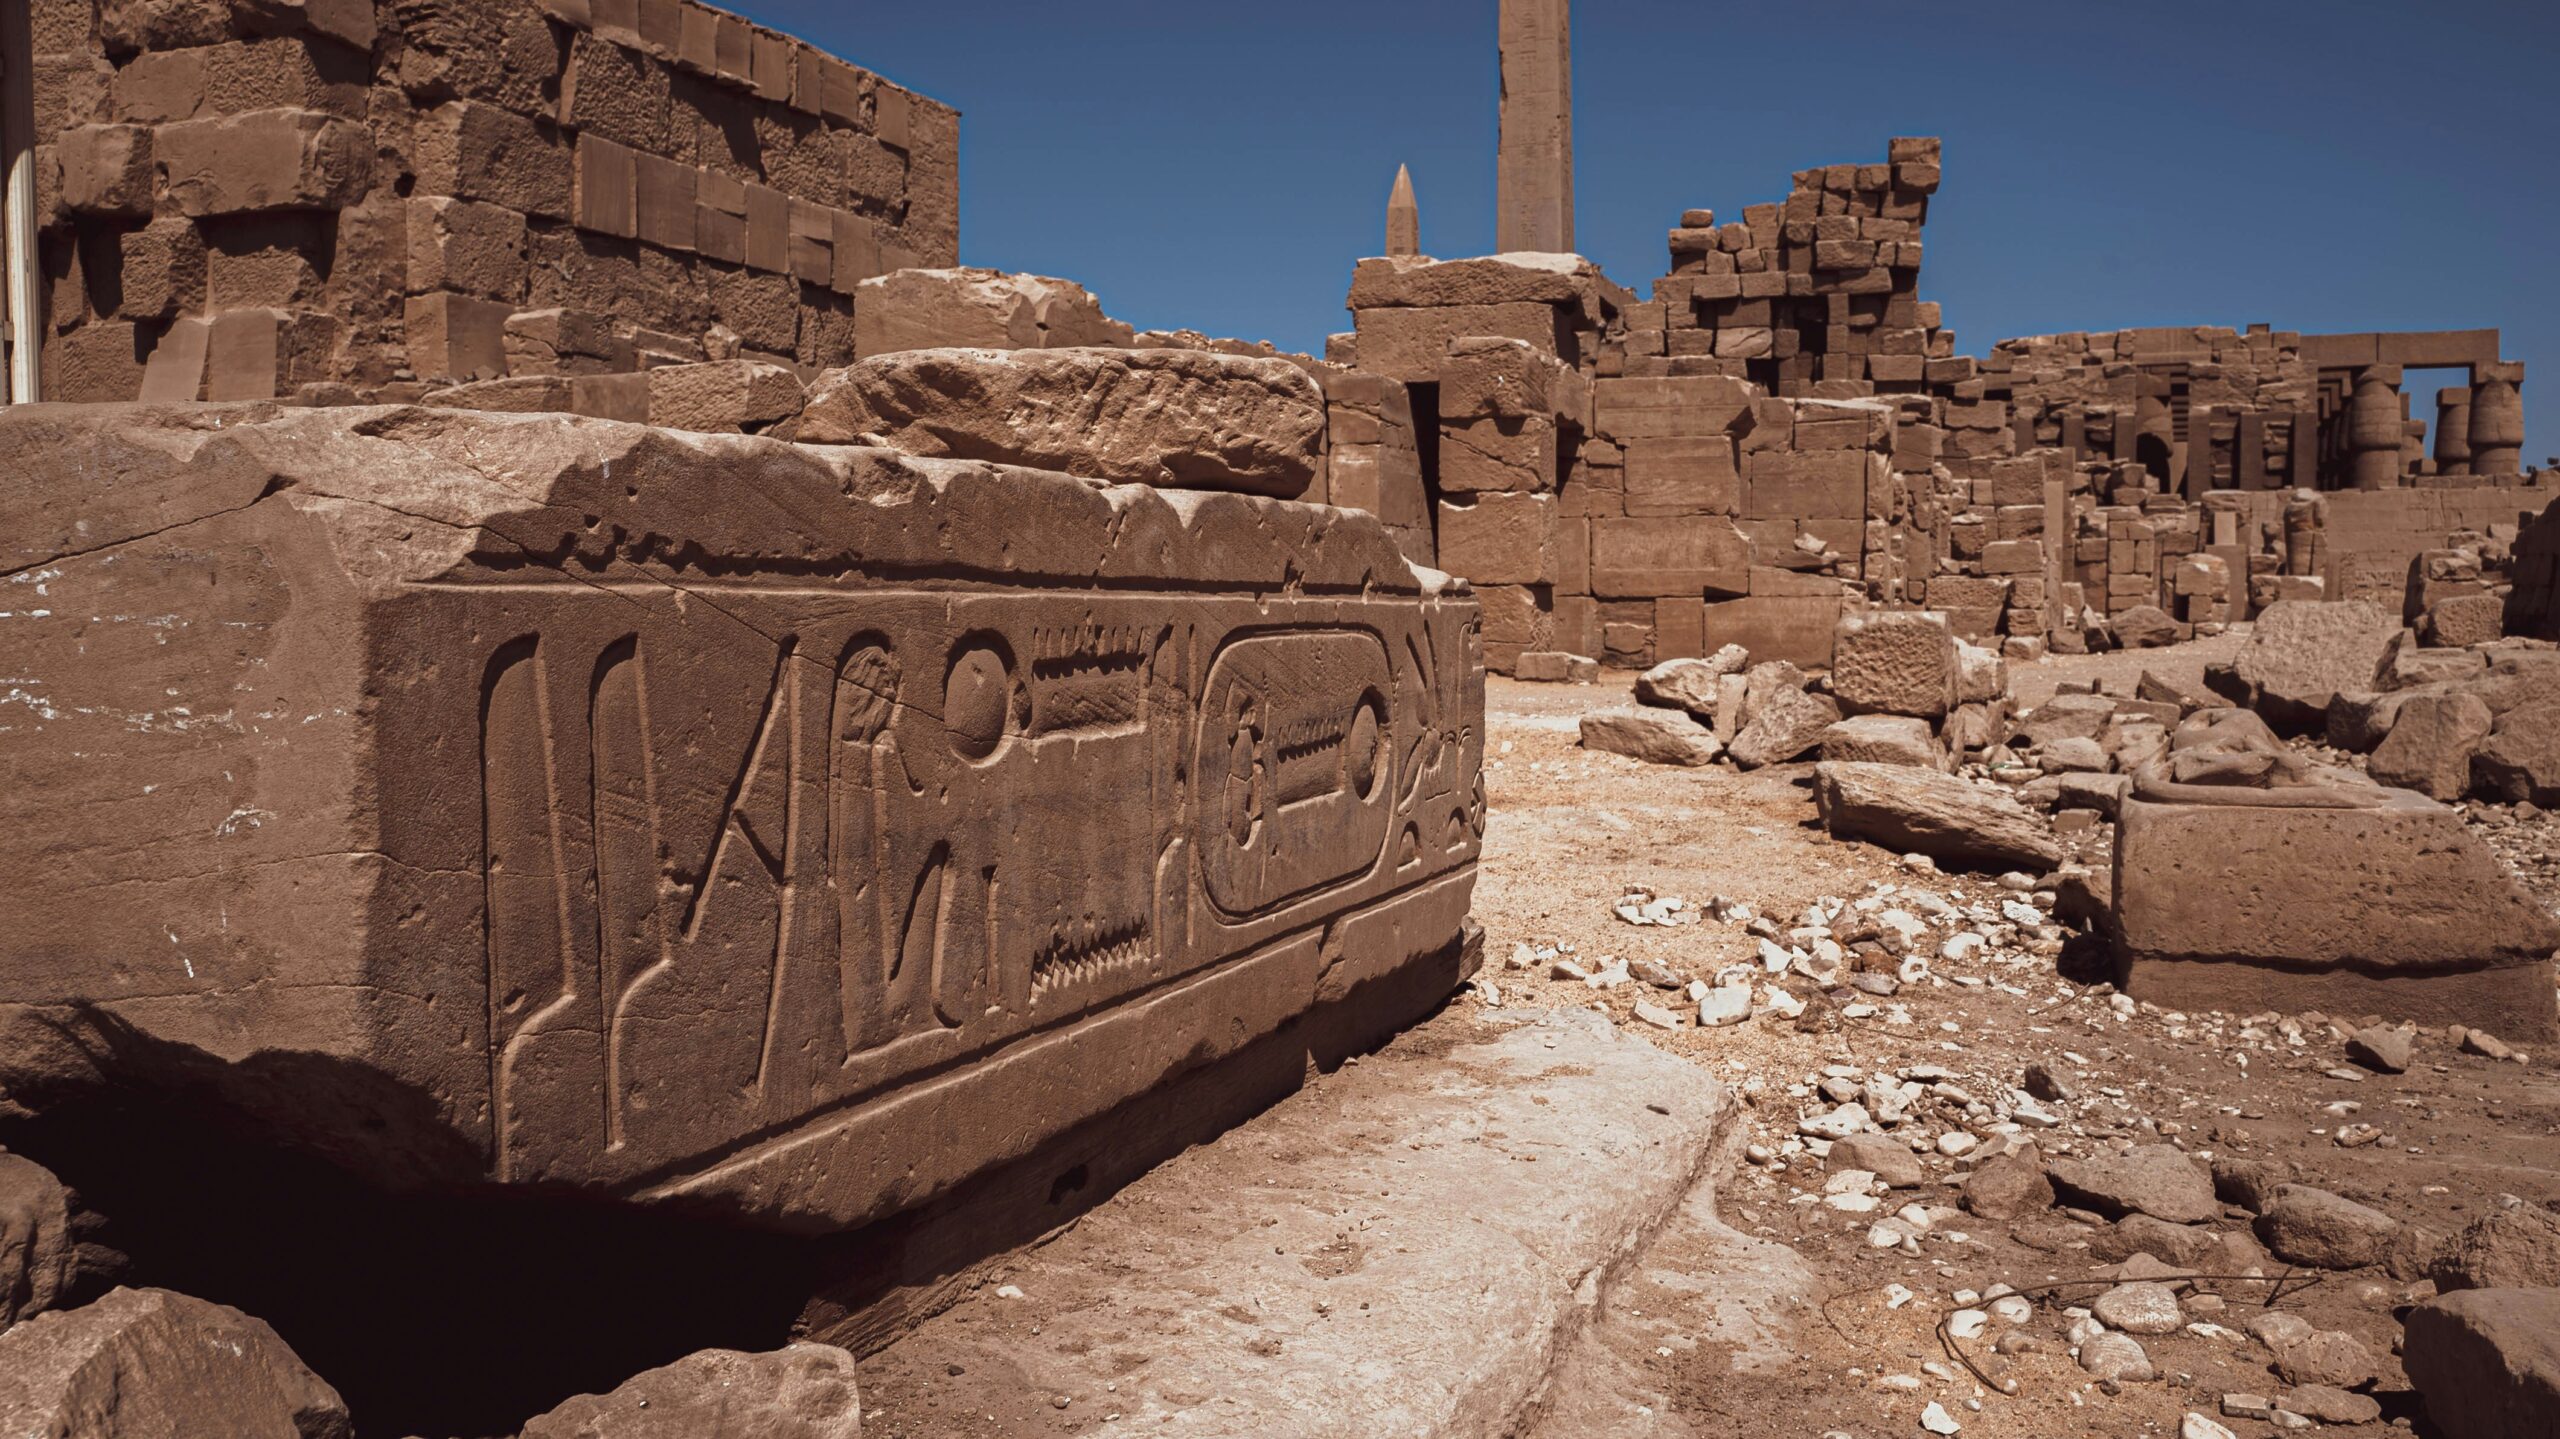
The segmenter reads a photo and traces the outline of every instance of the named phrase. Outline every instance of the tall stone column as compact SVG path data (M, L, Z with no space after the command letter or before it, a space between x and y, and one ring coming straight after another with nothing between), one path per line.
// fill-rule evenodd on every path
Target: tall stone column
M1569 0L1500 0L1498 37L1501 86L1497 169L1497 249L1504 252L1526 251L1569 253L1574 251Z
M1392 188L1387 210L1385 238L1385 255L1392 257L1411 257L1420 255L1418 236L1418 204L1407 166L1400 165Z
M2357 371L2347 410L2350 481L2355 489L2370 490L2393 488L2400 480L2404 434L2402 409L2396 389L2401 372L2398 366L2376 365Z
M2433 442L2433 451L2439 475L2469 473L2471 466L2469 435L2472 390L2465 386L2440 388L2437 401L2438 409Z
M2522 362L2503 362L2478 369L2471 399L2468 438L2473 473L2486 476L2518 475L2524 427L2519 388L2523 375Z

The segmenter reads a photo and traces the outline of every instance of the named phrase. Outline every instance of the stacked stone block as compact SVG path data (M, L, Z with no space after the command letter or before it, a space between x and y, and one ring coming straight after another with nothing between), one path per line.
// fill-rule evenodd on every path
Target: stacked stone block
M205 0L150 6L36 0L41 251L48 281L46 394L57 399L409 398L443 384L528 375L633 373L661 364L745 357L810 370L852 359L855 287L875 274L957 258L957 112L778 33L690 0L355 0Z
M1717 224L1713 210L1690 210L1670 233L1671 273L1654 285L1652 302L1630 313L1626 363L1630 374L1723 374L1751 380L1777 396L1813 396L1822 384L1872 386L1859 392L1918 392L1928 380L1954 377L1953 350L1935 307L1916 298L1928 198L1939 186L1939 140L1912 137L1891 142L1885 164L1840 164L1798 173L1784 203L1747 206L1740 221Z

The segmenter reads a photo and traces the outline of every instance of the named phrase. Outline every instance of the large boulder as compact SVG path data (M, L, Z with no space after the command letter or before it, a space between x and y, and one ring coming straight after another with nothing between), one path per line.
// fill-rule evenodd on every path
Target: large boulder
M2257 711L2277 728L2299 732L2323 727L2331 698L2341 691L2370 691L2380 688L2377 676L2402 629L2396 618L2370 602L2352 601L2280 601L2266 608L2256 619L2251 639L2234 661L2234 674L2247 688Z
M1894 765L1826 762L1817 767L1816 800L1823 818L1834 836L1863 839L1900 852L1919 852L1953 864L2048 871L2060 862L2061 851L2047 823L2003 792L1953 776Z
M2560 1288L2470 1289L2419 1304L2408 1316L2403 1344L2402 1363L2437 1430L2447 1439L2552 1439L2560 1434Z
M1682 711L1644 708L1624 708L1585 713L1579 721L1580 743L1584 748L1608 751L1650 763L1690 767L1703 766L1713 761L1723 749L1710 730Z
M1193 351L1081 347L1043 350L931 349L897 352L827 372L813 386L795 437L806 443L883 443L910 454L1014 464L1086 477L1177 488L1242 491L1287 498L1302 494L1315 477L1326 425L1325 401L1311 376L1286 360Z
M0 1434L58 1439L150 1439L154 1436L204 1435L232 1439L349 1439L354 1429L338 1393L309 1370L267 1324L234 1309L165 1290L117 1288L89 1306L38 1315L0 1334Z
M606 1395L579 1395L526 1423L520 1439L858 1439L862 1429L854 1356L833 1346L802 1342L765 1354L709 1349L636 1376Z
M2179 625L2168 613L2153 605L2137 605L2110 616L2110 624L2120 647L2127 649L2159 648L2176 643L2180 637Z
M1924 611L1875 611L1845 615L1835 629L1831 689L1846 710L1933 718L1947 713L1959 696L1959 665L1956 643L1941 617Z
M0 1151L0 1331L53 1307L75 1278L77 1245L72 1233L68 1191L48 1170L20 1156Z
M2492 732L2493 718L2485 702L2467 692L2417 698L2401 707L2391 730L2372 754L2368 773L2380 783L2414 790L2445 802L2460 798L2471 785L2473 759Z
M1791 761L1816 748L1827 728L1841 718L1839 706L1828 697L1782 686L1768 694L1729 748L1736 765L1748 769Z

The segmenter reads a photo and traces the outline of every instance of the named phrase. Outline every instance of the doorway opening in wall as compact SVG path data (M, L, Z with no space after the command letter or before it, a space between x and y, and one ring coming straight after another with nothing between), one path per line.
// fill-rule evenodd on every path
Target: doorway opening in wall
M2404 369L2401 388L2406 413L2412 421L2425 421L2424 452L2431 461L2437 456L2439 441L2438 392L2447 389L2461 389L2467 392L2471 382L2470 370L2462 367L2421 369ZM2464 447L2467 455L2467 432Z
M2172 450L2167 440L2156 434L2146 433L2137 436L2134 457L2149 473L2156 487L2165 492L2175 490Z

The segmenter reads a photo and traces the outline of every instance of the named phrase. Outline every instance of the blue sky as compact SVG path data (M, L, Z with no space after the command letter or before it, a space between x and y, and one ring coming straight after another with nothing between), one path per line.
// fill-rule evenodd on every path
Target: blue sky
M1575 11L1577 239L1615 280L1641 291L1666 268L1663 233L1683 210L1781 199L1795 168L1882 158L1889 135L1943 135L1946 180L1932 207L1921 293L1942 302L1960 353L1980 353L2000 336L2137 325L2269 323L2303 331L2501 327L2506 357L2527 361L2527 462L2560 449L2560 118L2549 85L2560 68L2560 3L2154 2L1791 5L1585 0ZM1380 250L1384 201L1398 163L1413 167L1426 251L1447 258L1492 248L1495 0L1306 0L1259 6L1212 0L955 0L939 5L746 0L737 8L962 109L963 261L1077 279L1137 326L1189 327L1312 351L1349 322L1341 306L1353 259ZM2432 374L2417 411L2432 417Z

